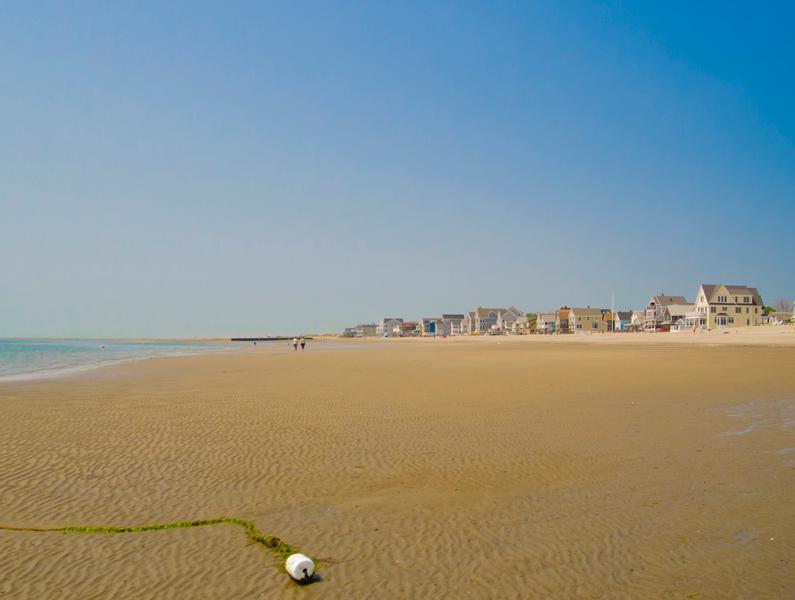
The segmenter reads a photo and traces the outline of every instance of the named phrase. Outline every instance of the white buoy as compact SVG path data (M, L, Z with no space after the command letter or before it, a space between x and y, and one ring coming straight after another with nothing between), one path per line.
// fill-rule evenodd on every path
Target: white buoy
M295 581L302 583L307 583L314 577L315 567L313 561L308 557L300 553L296 553L289 556L286 561L285 566L287 572Z

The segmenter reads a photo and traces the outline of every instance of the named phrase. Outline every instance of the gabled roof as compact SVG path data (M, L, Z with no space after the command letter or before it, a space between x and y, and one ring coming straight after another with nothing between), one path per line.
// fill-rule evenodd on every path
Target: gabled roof
M665 310L673 317L684 317L688 313L693 311L693 305L689 304L672 304L665 307Z
M490 313L493 313L495 318L499 313L505 310L501 308L490 308L478 307L476 310L477 316L480 318L489 318Z
M680 305L689 304L688 300L683 296L671 296L659 295L651 297L651 301L652 301L659 306L667 306L672 304L676 304Z
M708 303L712 303L716 295L716 291L722 286L726 288L728 294L732 296L751 296L754 305L763 306L761 295L759 293L757 288L740 285L718 284L701 284L701 287L704 291Z
M631 320L632 315L632 311L616 311L616 315L617 315L619 320L623 321L627 321Z
M586 308L571 308L570 311L576 316L585 317L583 316L596 317L602 317L602 309L596 308L584 307Z
M503 315L503 316L507 313L513 314L517 316L517 317L522 315L523 314L519 309L512 305L502 311Z

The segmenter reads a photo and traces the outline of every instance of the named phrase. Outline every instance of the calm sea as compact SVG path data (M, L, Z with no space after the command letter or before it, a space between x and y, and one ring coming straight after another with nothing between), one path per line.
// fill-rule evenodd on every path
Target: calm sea
M109 364L152 357L194 354L209 351L217 351L230 348L228 344L194 342L154 342L87 340L6 340L0 339L0 381L31 379L58 375L85 370Z

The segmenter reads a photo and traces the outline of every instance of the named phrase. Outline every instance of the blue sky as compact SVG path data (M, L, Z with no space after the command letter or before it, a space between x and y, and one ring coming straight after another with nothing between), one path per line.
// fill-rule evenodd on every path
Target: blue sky
M795 15L792 4L527 2L321 3L30 3L0 5L0 256L0 336L207 336L327 331L388 315L415 318L491 305L515 304L525 310L543 310L563 304L608 306L613 292L619 307L638 308L654 293L694 295L700 281L757 285L766 301L795 296L795 42L789 28Z

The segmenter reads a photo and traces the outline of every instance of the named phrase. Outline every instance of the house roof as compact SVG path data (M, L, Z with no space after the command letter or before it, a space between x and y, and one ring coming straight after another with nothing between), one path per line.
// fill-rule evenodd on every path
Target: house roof
M667 306L672 304L681 305L689 304L688 300L683 296L671 296L660 295L652 297L651 301L660 306Z
M480 318L488 318L493 312L495 317L506 309L500 308L490 308L478 307L476 310L477 316Z
M623 321L627 321L631 319L632 315L632 311L616 311L619 320Z
M716 291L722 286L726 288L728 294L734 296L751 296L753 300L753 305L763 306L761 295L759 293L757 288L740 285L718 284L700 284L703 290L708 302L712 303L716 295Z
M442 318L445 319L464 319L464 315L462 314L442 314Z
M689 304L671 304L666 307L667 312L673 317L682 317L686 316L689 312L693 311L693 305Z
M571 308L570 311L576 316L582 317L586 316L595 317L602 317L602 310L598 308L593 308L587 307L585 308Z

